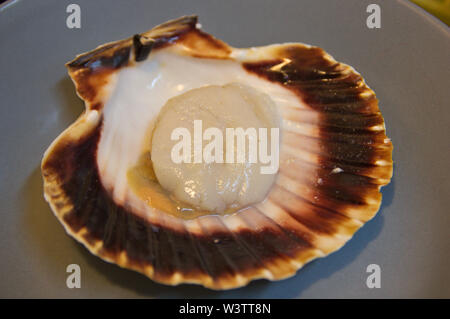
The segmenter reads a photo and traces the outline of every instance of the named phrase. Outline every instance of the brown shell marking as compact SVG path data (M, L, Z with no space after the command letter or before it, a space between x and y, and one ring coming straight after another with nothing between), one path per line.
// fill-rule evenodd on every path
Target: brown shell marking
M388 183L392 175L392 144L385 134L383 119L379 111L375 95L353 69L330 58L322 49L298 44L280 46L275 60L244 63L244 67L250 72L289 88L310 106L311 110L320 114L319 130L311 136L302 136L303 143L299 143L294 132L283 132L283 147L294 149L299 159L287 167L281 166L278 180L266 201L228 218L213 217L175 226L163 218L157 223L151 223L137 216L127 207L117 205L102 185L96 163L96 153L101 133L102 122L101 111L103 107L96 96L115 69L136 63L134 57L142 60L146 45L155 50L181 41L192 48L192 56L204 57L205 46L210 47L216 58L226 58L232 50L226 44L196 29L197 17L184 17L157 27L137 37L108 44L80 56L66 65L80 95L85 100L87 110L98 109L99 117L95 120L88 120L85 113L53 142L44 157L42 164L45 196L55 214L70 235L82 243L94 254L105 260L140 272L158 282L173 285L186 282L201 284L212 289L225 289L242 286L254 279L263 278L274 280L291 276L308 261L323 256L341 247L364 223L375 215L381 203L380 187ZM309 110L298 110L286 110L284 117L294 122L310 124ZM314 174L300 174L303 170Z

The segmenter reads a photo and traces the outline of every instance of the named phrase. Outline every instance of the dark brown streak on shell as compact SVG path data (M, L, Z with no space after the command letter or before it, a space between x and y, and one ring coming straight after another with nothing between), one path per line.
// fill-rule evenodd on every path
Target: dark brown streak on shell
M94 70L100 67L118 68L128 63L130 51L130 48L127 44L127 40L124 40L108 44L107 44L87 53L83 54L79 56L74 60L67 63L67 67L71 69L88 68Z
M120 68L128 65L130 58L130 53L133 48L138 54L135 57L135 61L138 62L146 59L151 50L161 48L169 44L176 42L180 36L190 31L195 30L197 21L197 16L186 16L160 25L148 32L136 35L128 39L117 41L103 45L89 52L80 55L72 61L66 64L69 70L73 71L81 69L87 69L94 71L105 68L112 69Z
M146 59L150 53L155 42L155 41L151 40L146 42L145 44L141 42L141 36L137 34L133 37L133 44L135 61L138 62L142 61Z
M320 113L319 126L320 131L318 139L320 147L320 160L316 178L322 183L310 183L311 187L317 188L317 200L314 204L320 207L326 207L330 205L330 200L333 205L330 209L338 212L343 211L350 206L364 205L364 199L369 195L373 199L374 192L378 193L378 183L374 183L373 179L369 178L371 169L375 169L375 162L382 159L391 164L392 143L385 143L386 137L384 129L380 131L375 131L370 128L375 125L384 125L384 121L378 108L377 100L373 94L366 98L360 95L369 89L364 83L362 77L344 65L326 58L326 52L320 48L294 44L282 48L279 52L279 59L253 63L244 63L244 68L248 71L274 82L280 83L287 88L291 90L308 105ZM379 176L388 180L391 176L392 170L386 169L386 176ZM336 174L330 172L335 168L339 168L344 171ZM275 67L287 60L291 61L280 68Z

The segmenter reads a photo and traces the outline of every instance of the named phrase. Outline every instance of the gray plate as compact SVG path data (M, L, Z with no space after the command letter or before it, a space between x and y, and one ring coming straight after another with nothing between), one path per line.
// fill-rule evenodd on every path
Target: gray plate
M413 5L405 2L381 1L381 29L368 29L366 25L366 7L371 1L263 1L259 0L207 1L76 1L81 6L81 29L67 29L66 24L66 6L75 1L9 1L0 8L0 105L0 214L0 297L263 297L267 298L332 297L376 298L381 297L450 297L450 144L449 91L450 63L450 33L447 27ZM44 151L55 137L78 117L83 109L63 64L79 53L92 49L102 43L127 37L170 19L193 13L197 13L205 30L235 46L253 46L284 42L304 42L322 47L338 60L354 66L377 93L389 135L394 143L394 177L392 183L383 189L384 198L380 213L362 228L341 250L307 265L296 276L280 282L256 281L246 287L226 292L216 292L192 285L169 287L157 284L141 275L101 261L67 236L43 199L39 164ZM66 288L66 266L73 263L81 266L81 289ZM369 289L366 285L366 266L377 263L381 268L381 288Z

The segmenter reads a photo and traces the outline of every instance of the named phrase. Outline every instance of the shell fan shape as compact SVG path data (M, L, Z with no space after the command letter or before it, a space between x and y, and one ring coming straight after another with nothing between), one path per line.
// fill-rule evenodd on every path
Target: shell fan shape
M280 44L246 49L234 48L200 30L195 16L186 16L165 23L128 39L106 44L78 56L66 65L77 92L86 105L86 111L50 145L42 161L45 197L55 215L70 235L103 260L137 271L158 282L170 285L192 283L219 290L243 286L256 279L278 280L292 276L307 262L335 251L344 245L363 224L376 215L381 203L380 188L389 183L392 175L392 143L385 133L385 127L375 94L352 67L338 62L320 48L298 43ZM122 127L134 126L137 131L158 114L159 109L124 109L125 103L112 103L114 96L136 77L142 77L147 87L157 80L158 71L171 83L166 85L170 96L154 95L144 99L162 107L167 99L186 90L208 84L223 84L237 79L260 87L273 96L282 117L279 173L265 200L233 214L212 214L196 218L179 218L144 202L129 189L122 168L134 164L138 158L128 155L130 149L139 149L146 138L131 134ZM139 97L144 90L138 84L125 87L134 100L128 106L139 105ZM177 82L187 84L176 92L170 91Z

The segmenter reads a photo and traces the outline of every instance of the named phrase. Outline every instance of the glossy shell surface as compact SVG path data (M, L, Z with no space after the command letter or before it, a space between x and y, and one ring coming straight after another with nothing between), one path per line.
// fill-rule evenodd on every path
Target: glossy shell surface
M362 225L376 215L381 203L380 188L389 183L392 173L392 145L385 133L385 127L375 94L353 68L338 62L320 48L294 43L247 49L233 48L198 29L197 17L190 16L171 21L128 39L106 44L80 56L66 65L79 95L86 103L86 111L50 145L42 161L45 197L57 217L70 235L103 260L140 272L158 282L166 284L195 283L214 289L228 289L246 285L249 281L260 278L279 280L293 275L307 262L335 251L344 245ZM150 215L138 214L131 204L114 201L113 190L105 187L97 160L98 148L103 132L105 103L114 88L113 76L120 71L152 58L154 52L178 47L182 47L193 59L215 59L235 61L251 76L288 89L305 108L286 107L281 110L283 121L280 170L276 181L265 201L234 214L223 216L213 215L184 220L154 209Z

